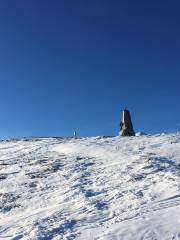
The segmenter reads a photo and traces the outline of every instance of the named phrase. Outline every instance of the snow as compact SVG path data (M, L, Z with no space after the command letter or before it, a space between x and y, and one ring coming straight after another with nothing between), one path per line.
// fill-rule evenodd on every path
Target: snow
M148 135L146 133L142 132L138 132L134 135L139 136Z
M180 133L149 136L127 137L102 137L80 138L37 138L6 141L0 141L0 239L34 239L62 239L70 240L74 239L85 240L93 239L98 240L110 239L135 240L176 240L180 239Z

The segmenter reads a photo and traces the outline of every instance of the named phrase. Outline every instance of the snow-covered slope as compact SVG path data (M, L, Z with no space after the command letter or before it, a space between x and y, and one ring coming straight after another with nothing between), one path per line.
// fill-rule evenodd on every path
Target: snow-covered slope
M104 138L98 137L75 139L59 139L55 138L33 139L14 141L0 142L0 239L11 239L15 240L22 239L65 239L69 240L76 239L86 240L93 239L111 239L134 240L146 239L150 240L175 240L180 239L180 134L131 137L121 137Z

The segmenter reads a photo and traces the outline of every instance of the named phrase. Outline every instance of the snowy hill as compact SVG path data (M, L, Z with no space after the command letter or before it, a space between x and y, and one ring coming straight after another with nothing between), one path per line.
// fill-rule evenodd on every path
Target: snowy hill
M152 240L175 240L180 239L180 134L131 137L114 137L104 138L98 137L74 139L62 138L27 139L0 142L0 239L11 239L15 240L22 239L65 239L69 240L76 239L86 240L93 239L105 240L104 239L141 240L145 239Z

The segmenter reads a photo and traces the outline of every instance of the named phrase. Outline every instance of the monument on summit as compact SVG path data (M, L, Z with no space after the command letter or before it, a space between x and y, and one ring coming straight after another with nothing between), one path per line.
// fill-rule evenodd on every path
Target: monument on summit
M123 110L122 120L120 124L120 135L123 136L135 136L135 134L132 123L131 118L130 112L126 109Z

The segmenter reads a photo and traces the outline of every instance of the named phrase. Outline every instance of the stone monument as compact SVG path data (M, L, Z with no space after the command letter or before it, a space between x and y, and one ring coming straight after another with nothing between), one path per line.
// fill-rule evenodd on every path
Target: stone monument
M132 123L131 118L130 112L125 108L123 111L122 120L120 124L120 135L123 136L135 136L135 134Z

